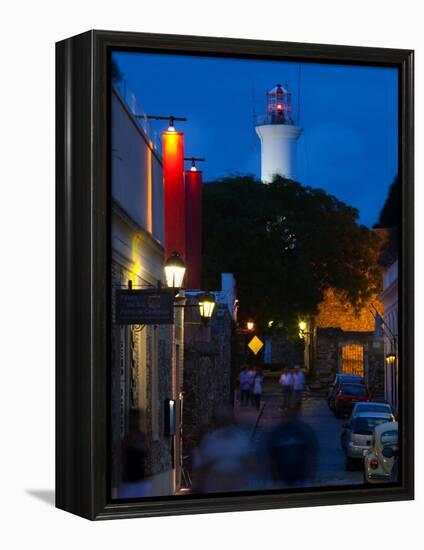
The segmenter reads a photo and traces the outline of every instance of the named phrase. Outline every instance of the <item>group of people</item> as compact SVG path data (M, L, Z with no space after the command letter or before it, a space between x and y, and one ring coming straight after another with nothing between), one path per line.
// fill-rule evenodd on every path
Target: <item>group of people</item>
M288 409L294 407L300 407L302 400L305 382L305 377L299 366L296 366L292 369L284 368L279 380L279 384L281 385L283 393L283 409Z
M245 365L241 370L239 379L240 383L240 400L241 406L247 406L252 403L259 411L264 379L261 369Z

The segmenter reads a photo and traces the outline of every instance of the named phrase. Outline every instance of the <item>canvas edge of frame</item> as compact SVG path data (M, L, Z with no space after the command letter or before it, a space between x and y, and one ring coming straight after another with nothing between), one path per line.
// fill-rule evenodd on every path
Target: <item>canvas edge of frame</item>
M90 520L236 511L405 500L414 498L413 385L413 196L414 131L413 108L413 51L392 49L276 42L236 39L99 31L89 31L56 43L56 506ZM400 84L399 143L402 189L401 284L402 322L402 422L402 486L361 489L344 488L288 493L160 499L130 503L109 503L107 492L108 475L107 464L108 443L106 430L108 420L107 369L108 362L107 323L108 247L109 243L107 162L108 156L108 54L110 49L141 48L148 50L178 53L318 61L337 63L391 64L399 68Z

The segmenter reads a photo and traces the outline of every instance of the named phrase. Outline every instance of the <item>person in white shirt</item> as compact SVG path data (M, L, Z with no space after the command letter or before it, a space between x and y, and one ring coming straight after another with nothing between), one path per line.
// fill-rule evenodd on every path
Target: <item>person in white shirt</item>
M244 366L241 372L239 377L240 387L240 402L241 406L248 406L250 392L252 381L252 377L251 373L247 370L247 366Z
M290 408L292 395L293 391L293 382L294 384L293 376L286 367L283 371L278 383L282 386L283 394L283 409L287 409Z
M256 409L259 410L260 406L262 391L263 377L262 372L258 369L255 374L253 381L252 390L254 402Z
M300 407L302 402L303 393L305 381L305 377L303 373L298 365L295 365L295 371L293 377L293 381L294 399L296 407Z

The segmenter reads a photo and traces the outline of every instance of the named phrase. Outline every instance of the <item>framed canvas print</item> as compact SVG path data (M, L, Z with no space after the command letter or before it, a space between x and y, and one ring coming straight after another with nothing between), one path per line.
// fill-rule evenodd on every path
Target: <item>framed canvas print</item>
M413 52L401 50L98 31L91 31L57 43L57 118L56 185L57 209L56 506L89 519L99 519L403 500L413 496Z

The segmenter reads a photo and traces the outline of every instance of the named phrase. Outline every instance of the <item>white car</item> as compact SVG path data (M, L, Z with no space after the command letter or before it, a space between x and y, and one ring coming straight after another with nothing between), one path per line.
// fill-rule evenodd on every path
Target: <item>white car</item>
M357 414L362 413L371 412L393 414L393 410L390 404L386 403L379 402L375 402L371 401L372 402L359 402L355 403L353 410L349 419L349 424Z
M350 469L354 461L363 460L366 454L373 444L373 432L378 425L396 421L392 413L362 412L356 415L349 424L343 424L344 431L341 436L341 444L346 456L346 468Z
M393 477L393 469L398 451L398 422L389 422L377 426L374 430L372 448L366 454L364 458L364 478L367 483L376 483L396 481Z

